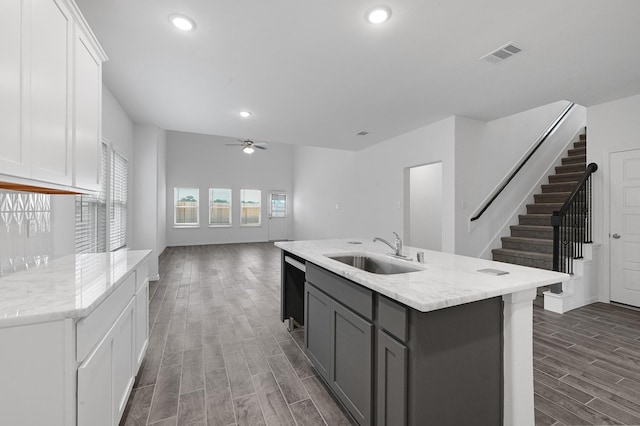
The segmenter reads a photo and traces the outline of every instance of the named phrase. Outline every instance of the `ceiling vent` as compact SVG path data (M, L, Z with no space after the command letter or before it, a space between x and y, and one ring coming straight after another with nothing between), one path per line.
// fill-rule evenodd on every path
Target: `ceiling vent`
M357 133L356 134L356 135L363 136L365 136L369 134L369 132L365 131L361 131Z
M523 51L524 48L513 43L510 43L480 58L479 60L494 64L499 63Z

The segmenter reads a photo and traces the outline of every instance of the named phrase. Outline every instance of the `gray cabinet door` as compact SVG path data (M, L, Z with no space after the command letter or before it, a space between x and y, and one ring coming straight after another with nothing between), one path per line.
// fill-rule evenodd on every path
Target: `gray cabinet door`
M377 330L377 357L376 361L377 367L376 387L377 391L376 406L376 424L379 426L406 425L407 401L407 385L406 381L407 369L407 347L391 337L385 331Z
M371 413L372 405L372 333L373 325L356 314L336 302L332 301L331 306L331 317L332 361L330 375L330 384L340 399L360 425L372 425L372 417Z
M304 340L305 352L319 373L328 381L331 358L331 298L307 282L305 285L305 338Z

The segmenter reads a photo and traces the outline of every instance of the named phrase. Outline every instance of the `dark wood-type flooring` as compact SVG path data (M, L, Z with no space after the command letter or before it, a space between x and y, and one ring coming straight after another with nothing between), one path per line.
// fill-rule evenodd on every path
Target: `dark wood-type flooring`
M151 335L148 351L128 402L121 425L348 425L349 421L318 379L301 350L302 332L289 333L279 320L280 276L280 251L270 243L255 243L167 248L160 258L160 281L152 282L150 306ZM597 303L560 315L544 311L537 303L534 309L534 366L536 425L596 425L613 424L640 425L640 312L602 303Z

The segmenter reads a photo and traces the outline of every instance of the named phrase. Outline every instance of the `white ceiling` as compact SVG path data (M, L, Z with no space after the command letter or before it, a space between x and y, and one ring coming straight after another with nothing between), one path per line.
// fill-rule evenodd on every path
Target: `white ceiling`
M538 0L534 1L492 0L382 0L393 12L390 22L377 26L365 23L364 12L377 2L366 0L75 0L110 58L104 67L104 81L134 121L166 129L268 141L357 150L455 114L488 121L558 100L570 100L586 106L640 93L640 0ZM525 47L526 51L495 66L477 59L511 41ZM196 32L180 33L167 22L170 13L183 13L196 20ZM254 115L246 120L238 116L241 110L251 110ZM355 136L361 130L370 131L369 136Z

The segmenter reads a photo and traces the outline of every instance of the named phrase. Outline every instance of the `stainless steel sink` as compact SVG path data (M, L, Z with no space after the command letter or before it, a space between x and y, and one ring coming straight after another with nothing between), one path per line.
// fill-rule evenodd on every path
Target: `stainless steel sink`
M399 274L420 271L423 269L384 260L363 255L329 255L326 257L348 265L371 273L388 275L391 274Z

